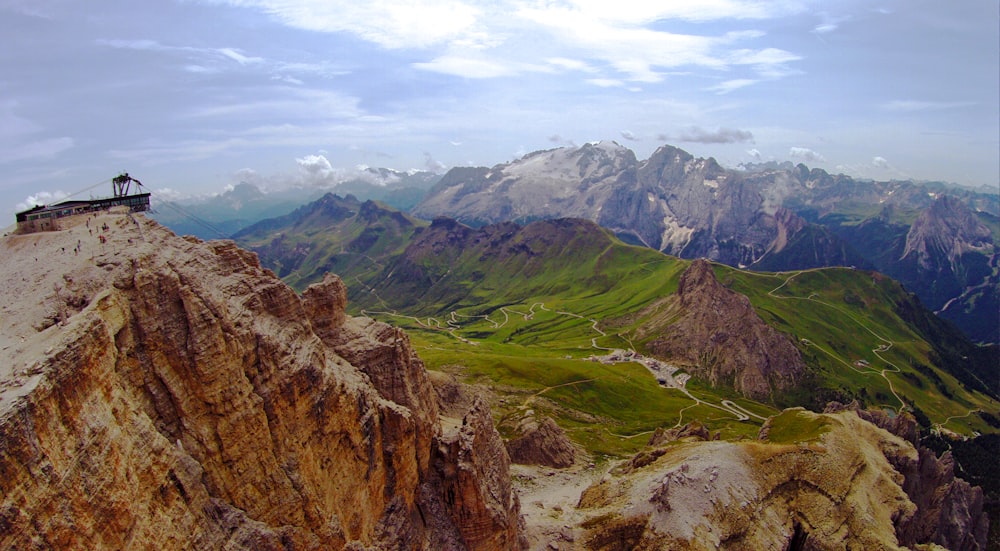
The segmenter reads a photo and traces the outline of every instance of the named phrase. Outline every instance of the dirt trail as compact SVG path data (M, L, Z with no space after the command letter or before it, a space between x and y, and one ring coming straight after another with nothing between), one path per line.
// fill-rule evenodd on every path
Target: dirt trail
M835 360L858 373L866 375L878 375L885 380L892 394L899 403L899 406L895 408L897 413L908 407L905 401L897 394L892 382L887 376L887 373L900 373L899 367L887 360L882 354L888 351L894 346L894 342L878 334L848 311L836 305L817 299L815 292L807 297L782 296L775 293L784 287L793 279L801 274L816 271L821 269L799 270L788 276L779 286L768 292L771 297L780 300L806 300L836 310L850 319L881 342L871 349L872 354L884 363L887 367L880 370L875 368L869 368L867 363L861 364L853 363L807 339L802 339L801 343L806 346L814 347Z

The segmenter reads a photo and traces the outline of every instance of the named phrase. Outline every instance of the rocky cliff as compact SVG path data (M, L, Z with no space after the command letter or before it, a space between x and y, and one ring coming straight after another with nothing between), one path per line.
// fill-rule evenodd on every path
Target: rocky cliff
M64 231L5 237L0 245L3 262L2 361L0 394L0 548L317 549L511 549L520 545L519 503L511 489L503 445L481 404L468 413L464 426L444 430L424 368L404 333L387 325L344 315L344 285L331 276L299 297L234 243L180 239L151 221L119 212L78 220Z
M647 159L638 161L632 151L612 141L531 153L520 159L488 168L454 168L411 212L423 218L446 216L474 225L568 217L585 218L613 231L623 240L687 259L706 258L716 262L763 271L781 271L830 266L872 267L901 281L927 305L952 320L977 341L997 343L997 248L989 228L996 231L1000 205L997 195L926 183L901 181L869 182L789 163L744 166L742 170L722 167L712 158L698 158L670 144L660 147ZM883 208L896 209L906 221L897 237L895 224L886 231L863 223Z
M805 366L791 339L768 326L755 312L748 298L724 287L715 277L710 264L704 260L695 260L681 276L677 293L656 307L660 309L659 322L653 322L638 336L651 338L646 347L654 355L688 367L693 375L706 379L714 385L726 385L749 397L759 400L768 400L777 392L794 387L805 371Z
M904 549L927 544L945 545L950 549L984 549L985 540L980 491L948 485L947 477L927 476L902 466L924 464L922 456L911 443L862 419L853 412L816 414L802 410L787 410L767 423L759 441L734 442L690 441L650 447L610 476L583 492L578 507L590 514L579 526L584 530L577 549L830 549ZM942 509L928 507L924 495L952 498L951 516L938 514ZM798 443L787 440L794 433ZM921 533L910 530L919 524Z
M887 457L895 470L904 476L903 489L917 508L915 515L899 520L896 530L900 542L909 545L932 542L948 549L984 549L988 531L988 521L984 509L983 490L955 477L955 462L949 450L937 457L932 450L921 446L916 421L912 415L891 416L881 410L863 410L855 403L844 405L835 402L827 405L826 412L850 411L867 421L901 438L914 447L917 453Z

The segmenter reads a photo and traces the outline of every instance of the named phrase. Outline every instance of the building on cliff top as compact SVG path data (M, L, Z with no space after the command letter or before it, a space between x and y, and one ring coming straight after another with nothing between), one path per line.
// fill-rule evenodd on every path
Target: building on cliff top
M85 200L71 200L49 205L39 205L27 210L16 213L17 233L32 233L40 231L55 231L61 229L58 220L67 216L108 209L117 206L126 206L133 212L145 211L149 210L150 200L150 193L142 191L142 184L126 172L112 178L113 196L104 198ZM132 183L136 184L134 190L131 186Z

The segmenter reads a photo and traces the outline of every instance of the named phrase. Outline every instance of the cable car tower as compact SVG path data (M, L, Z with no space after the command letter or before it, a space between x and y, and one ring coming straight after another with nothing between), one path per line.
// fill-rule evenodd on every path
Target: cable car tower
M141 192L142 188L142 185L140 181L130 176L127 172L123 172L112 179L113 189L113 196L116 198L124 197L129 194L131 183L136 183L136 193Z

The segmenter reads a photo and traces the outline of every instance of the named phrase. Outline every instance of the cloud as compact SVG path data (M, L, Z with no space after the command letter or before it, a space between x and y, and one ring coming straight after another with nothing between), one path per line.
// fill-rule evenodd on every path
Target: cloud
M754 148L746 151L747 154L752 158L757 161L759 161L762 159L762 155L760 151L758 149Z
M582 72L593 73L597 70L585 62L580 60L560 57L554 57L544 60L549 64L557 68L564 70L580 71Z
M835 31L839 28L841 23L847 22L850 18L845 16L841 16L835 17L826 12L821 12L817 15L822 19L822 22L814 27L812 32L818 34L816 35L828 34Z
M625 83L619 79L597 78L587 79L584 81L589 84L604 88L623 87Z
M249 57L244 55L238 50L231 48L220 48L222 49L215 50L222 55L237 62L241 65L255 64L264 62L264 59L260 57Z
M792 157L803 159L807 161L825 163L826 159L820 154L808 148L800 147L791 147L788 154Z
M871 165L876 168L885 169L890 169L891 167L890 163L883 157L879 156L875 156L871 161Z
M563 146L573 147L577 147L575 142L571 139L565 138L557 134L547 137L548 141Z
M708 91L713 91L720 95L727 94L733 91L755 84L760 81L753 79L731 79L723 82L717 85L707 88Z
M46 191L41 191L27 197L24 201L17 204L15 208L17 212L23 211L35 207L33 206L45 205L58 202L68 197L68 193L61 191L56 191L52 192Z
M188 198L190 194L168 187L164 187L158 188L152 190L151 200L156 203L161 202L172 202Z
M914 112L943 110L974 106L976 102L960 101L945 102L937 101L899 100L895 100L882 104L883 109L896 112Z
M328 0L208 0L208 3L254 8L291 27L320 32L347 32L388 49L425 48L460 40L469 45L490 43L490 37L484 35L478 26L483 10L470 3L457 0L387 1L359 2Z
M445 55L428 62L413 63L414 68L467 78L481 79L511 76L520 72L516 66L497 61L486 59L480 56Z
M75 142L72 138L66 137L59 137L32 141L10 145L0 148L0 164L5 163L35 159L51 158L61 153L74 147Z
M753 142L754 138L752 132L743 130L722 127L715 131L709 131L699 127L692 127L677 136L676 139L682 142L714 144Z
M624 139L632 141L639 141L640 139L632 132L628 130L624 130L620 132L620 134Z
M231 118L236 117L242 120L265 119L270 118L275 113L281 113L284 120L289 121L295 119L312 122L324 120L356 119L365 115L359 106L360 102L359 98L332 91L313 89L305 89L295 86L280 85L266 90L260 90L252 96L257 99L243 102L229 101L224 97L219 99L217 103L198 108L189 112L188 116L196 118ZM210 102L214 98L205 98Z
M424 152L424 169L430 172L437 173L443 172L447 169L447 165L433 158L433 156L428 152Z
M334 174L334 169L328 159L322 155L308 155L301 158L297 158L296 161L301 171L312 179L321 180L325 180Z
M234 69L272 72L277 74L275 78L292 82L298 80L283 74L288 73L328 76L337 76L348 74L344 69L328 62L314 63L289 62L248 55L242 49L230 47L214 48L171 45L152 40L97 39L96 44L103 46L118 49L153 52L183 57L187 62L182 67L185 72L197 74L217 74Z
M433 52L433 58L416 60L414 68L468 78L510 77L529 71L576 71L593 74L618 72L632 82L662 82L672 67L693 66L720 70L749 65L755 72L781 76L790 72L784 64L801 59L799 55L777 48L733 48L737 44L765 36L762 31L751 29L715 34L705 27L697 32L686 33L662 31L663 21L763 20L803 11L801 1L763 2L752 0L674 0L660 3L646 2L624 6L599 0L553 0L544 2L460 0L383 0L363 3L331 0L200 0L204 2L257 10L288 26L320 32L347 33L386 49L407 49ZM230 48L220 52L243 64L255 59ZM597 85L618 85L614 74L605 74L589 81Z

